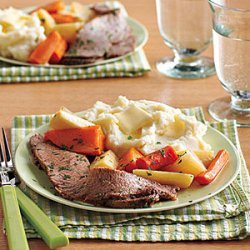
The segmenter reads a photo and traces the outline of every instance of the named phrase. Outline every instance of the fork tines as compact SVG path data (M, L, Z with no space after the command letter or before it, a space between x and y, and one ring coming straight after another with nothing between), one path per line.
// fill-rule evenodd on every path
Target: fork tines
M11 155L9 146L6 134L4 128L2 128L2 132L3 140L5 155L5 159L6 167L10 169L8 170L13 170L13 164ZM3 154L3 152L2 147L0 151L1 157L1 166L2 164L2 159L4 159Z

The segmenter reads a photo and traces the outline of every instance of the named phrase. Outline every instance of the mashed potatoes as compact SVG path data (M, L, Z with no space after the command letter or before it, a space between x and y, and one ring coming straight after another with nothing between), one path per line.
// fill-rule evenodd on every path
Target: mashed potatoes
M145 154L147 154L162 148L167 145L172 145L177 151L189 149L195 151L203 150L208 151L212 149L202 138L206 132L206 125L196 120L196 118L192 116L186 116L178 109L173 108L164 104L156 102L143 100L136 101L128 100L127 98L120 96L112 106L99 101L90 109L85 111L80 115L85 119L101 126L106 136L106 144L107 148L112 150L119 156L120 156L132 147L135 147Z
M45 39L44 28L40 25L40 21L38 17L34 15L26 15L23 11L12 8L9 8L4 10L0 10L0 55L4 57L11 58L21 61L27 61L28 57L33 49L42 41Z

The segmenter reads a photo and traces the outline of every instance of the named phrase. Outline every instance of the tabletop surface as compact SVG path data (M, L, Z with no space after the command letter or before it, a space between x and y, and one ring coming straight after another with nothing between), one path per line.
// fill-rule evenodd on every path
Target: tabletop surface
M108 103L112 103L119 95L123 95L131 99L148 99L162 102L172 106L181 108L188 107L199 106L203 107L205 114L207 120L212 121L207 111L207 107L212 100L227 95L220 84L216 76L197 80L179 80L168 78L158 73L155 67L155 63L159 58L172 53L164 43L159 33L157 26L154 0L122 0L130 16L136 19L145 25L149 32L149 39L145 49L146 55L153 70L142 77L134 78L101 79L91 80L84 80L38 83L26 83L0 84L0 107L1 125L7 129L9 135L11 123L13 116L23 114L44 114L53 113L58 110L62 105L73 111L79 111L91 107L98 99ZM201 245L203 249L249 249L250 237L241 241L186 242L152 243L138 243L116 242L100 240L70 240L70 246L60 249L117 249L121 250L126 249L166 249L186 249L188 244L188 249L194 249ZM238 132L243 153L249 169L250 169L250 128L239 128ZM26 7L32 5L40 5L52 0L0 0L0 8L9 7L10 5L14 7ZM47 247L40 239L29 240L30 249L47 249ZM6 237L0 229L0 249L4 250L8 249ZM211 45L204 54L212 57L212 48ZM2 208L0 208L0 226L3 219ZM92 3L97 1L88 1L78 0L84 3Z

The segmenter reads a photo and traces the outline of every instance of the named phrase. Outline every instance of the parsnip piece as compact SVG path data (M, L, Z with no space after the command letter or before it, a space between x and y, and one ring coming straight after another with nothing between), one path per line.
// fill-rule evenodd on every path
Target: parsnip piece
M206 170L206 169L201 160L191 151L187 150L188 151L180 151L176 153L179 155L179 159L173 164L165 167L164 170L172 172L177 172L182 173L191 174L195 176Z
M134 170L133 171L133 175L134 174L141 177L155 181L160 183L160 184L177 186L181 188L187 188L192 184L194 177L194 175L188 174L179 173L162 171L144 170L140 169L136 169Z
M198 151L193 151L198 158L203 162L206 162L211 161L214 157L214 152L212 151L200 150Z
M76 35L78 31L83 25L83 23L81 22L74 22L72 23L61 24L57 24L54 26L54 30L58 31L63 38L68 42L70 43L74 42Z
M55 21L51 15L44 9L39 9L37 12L37 14L41 22L41 23L45 30L45 34L47 35L52 31L56 24Z
M115 115L119 121L119 125L123 131L127 134L130 134L143 127L144 126L149 125L152 121L151 115L142 109L138 107L135 105L128 107L127 109L119 113L116 113Z
M90 122L75 115L65 108L63 106L59 111L54 114L50 121L49 129L64 129L77 128L81 128L89 126L93 126L94 124Z
M100 156L97 156L93 162L91 163L90 168L103 168L116 169L118 166L118 159L114 152L110 150L108 150Z

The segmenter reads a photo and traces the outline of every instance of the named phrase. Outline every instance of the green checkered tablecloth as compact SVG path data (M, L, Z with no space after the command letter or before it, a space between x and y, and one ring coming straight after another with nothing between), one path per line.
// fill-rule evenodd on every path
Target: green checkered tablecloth
M214 240L225 239L229 240L238 239L243 239L250 234L250 204L249 200L250 196L250 184L248 171L240 148L235 122L231 121L227 121L220 123L212 123L210 125L225 134L233 143L237 147L241 160L241 169L240 173L234 182L222 192L202 202L185 207L162 212L139 214L116 214L95 212L78 209L63 205L47 199L34 192L21 182L20 188L30 197L34 200L37 204L61 229L69 238L94 238L121 241L163 241L198 240ZM40 115L38 116L18 116L14 118L12 128L12 149L14 151L22 139L29 133L37 128L41 125L49 121L50 116L46 115ZM202 110L198 108L182 110L187 114L194 115L200 120L204 121ZM39 237L30 224L23 217L27 236L28 238Z
M147 72L151 69L144 52L142 48L140 48L132 54L122 58L122 59L112 62L84 68L72 68L68 67L62 68L45 67L25 66L20 66L7 63L0 61L0 83L27 82L59 81L71 80L84 79L103 78L120 77L134 77L141 76ZM120 2L116 1L106 1L107 4L113 7L120 7L124 14L127 15L125 8Z

